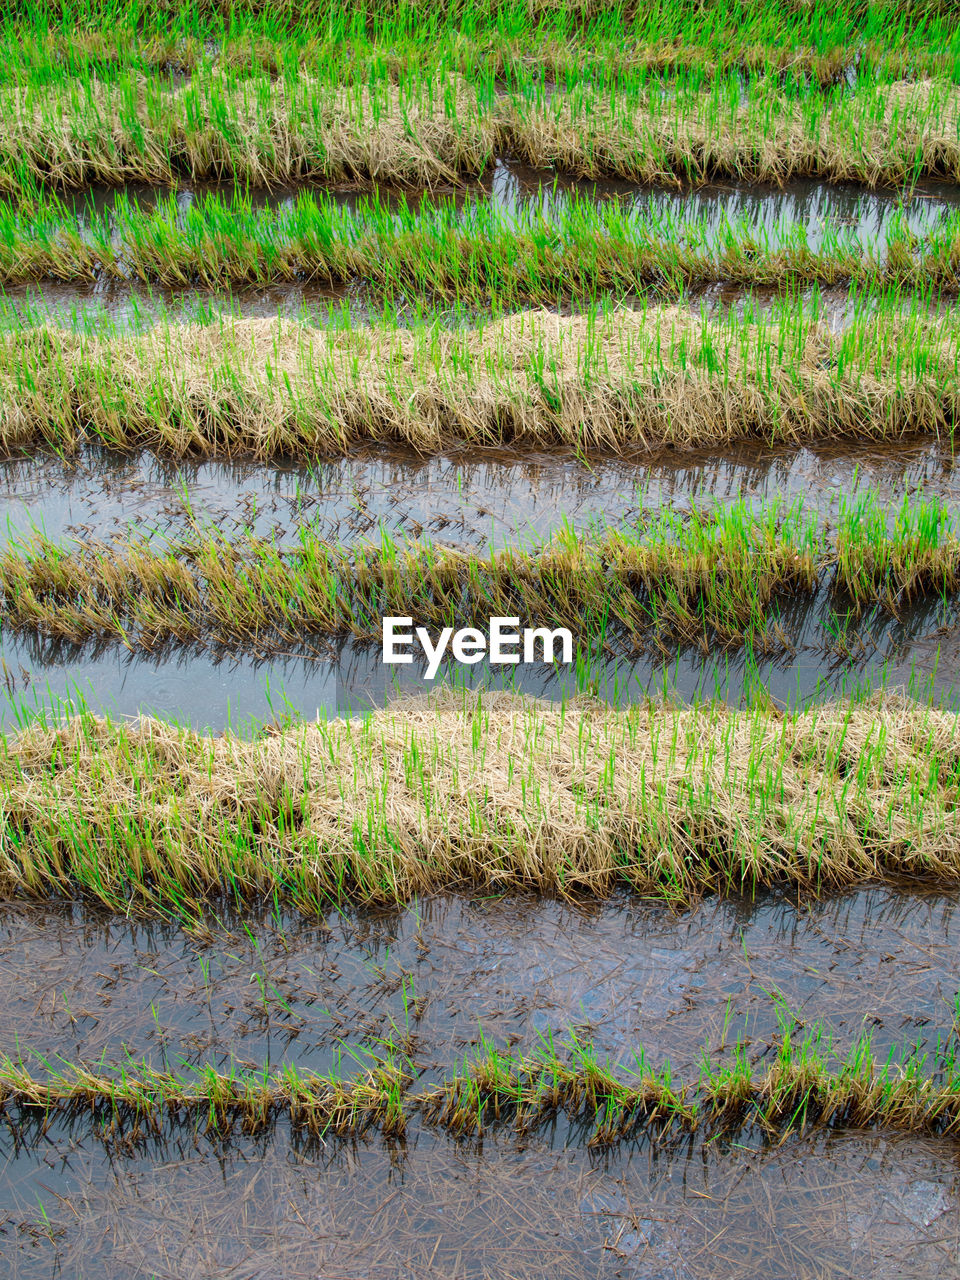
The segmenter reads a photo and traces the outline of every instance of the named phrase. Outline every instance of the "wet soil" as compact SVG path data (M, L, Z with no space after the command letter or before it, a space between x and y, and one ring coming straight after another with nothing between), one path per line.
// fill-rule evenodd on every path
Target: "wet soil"
M260 1138L226 1140L174 1123L160 1137L136 1139L84 1117L49 1119L9 1116L0 1127L0 1254L14 1276L77 1275L278 1278L559 1276L644 1278L942 1276L960 1275L960 1147L952 1140L821 1128L774 1141L751 1132L705 1142L696 1135L661 1142L651 1131L609 1152L586 1148L575 1124L562 1119L521 1140L506 1133L464 1144L414 1125L403 1142L301 1142L282 1125ZM0 1021L25 1048L117 1062L126 1051L162 1062L329 1065L339 1038L358 1053L386 1037L403 1037L428 1080L456 1067L482 1031L499 1044L524 1052L547 1030L583 1027L614 1061L642 1040L651 1060L693 1071L702 1042L720 1057L740 1034L759 1063L776 1033L775 993L808 1024L822 1019L841 1047L868 1028L878 1052L907 1041L929 1046L952 1023L960 926L955 895L909 894L885 886L800 905L778 896L703 904L682 914L624 897L587 910L541 900L432 898L388 914L331 915L322 923L251 917L215 926L206 946L175 929L89 914L78 908L4 906L0 912Z

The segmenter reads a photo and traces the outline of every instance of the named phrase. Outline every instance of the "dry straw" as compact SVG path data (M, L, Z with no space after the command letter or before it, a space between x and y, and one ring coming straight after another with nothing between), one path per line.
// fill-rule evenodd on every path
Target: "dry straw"
M310 912L333 900L392 902L419 893L466 885L496 892L522 888L563 895L609 893L616 885L678 899L715 890L740 892L783 880L812 890L888 877L956 883L960 880L960 821L957 810L960 746L957 716L893 695L782 714L761 704L735 712L720 704L679 707L649 703L618 711L591 699L551 705L511 694L450 692L394 704L363 719L294 725L253 738L207 737L156 720L124 725L82 714L57 727L34 724L2 742L0 882L7 895L87 894L116 910L153 909L194 914L210 895L246 900L280 892Z
M722 445L749 438L792 442L849 435L891 440L916 431L950 436L958 412L960 328L952 316L904 315L893 305L857 315L843 333L834 333L800 302L783 306L773 317L706 319L679 308L655 307L563 317L546 312L527 312L465 331L434 324L399 330L385 325L317 331L286 320L222 320L217 324L161 325L142 337L102 336L45 327L21 327L0 334L0 445L8 450L45 444L70 452L91 438L114 447L144 446L178 455L309 456L341 452L363 442L395 442L428 454L459 443L632 451L663 446Z
M957 87L947 79L858 84L821 93L787 92L775 74L743 82L735 75L662 82L653 77L624 85L580 80L554 90L541 80L501 92L486 78L471 80L448 68L396 76L372 73L368 81L348 85L310 73L240 76L219 65L196 67L186 85L125 69L109 79L52 75L36 83L15 78L0 86L0 178L10 190L31 179L63 185L233 177L250 185L360 177L421 186L481 172L497 153L591 177L618 176L635 181L676 183L722 176L776 182L806 176L898 186L924 175L956 180L960 173Z

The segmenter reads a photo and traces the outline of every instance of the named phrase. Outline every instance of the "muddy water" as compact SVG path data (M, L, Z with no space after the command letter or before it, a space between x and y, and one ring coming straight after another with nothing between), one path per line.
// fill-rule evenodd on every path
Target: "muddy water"
M348 1146L291 1139L284 1125L257 1140L221 1140L175 1125L160 1138L129 1139L82 1116L45 1123L35 1114L0 1125L0 1254L13 1276L129 1276L385 1278L523 1276L677 1278L957 1276L960 1272L960 1148L953 1140L823 1129L771 1142L749 1132L705 1143L694 1136L655 1144L650 1133L607 1153L587 1149L577 1126L562 1120L520 1141L506 1133L462 1145L414 1124L403 1142L387 1146L374 1136ZM154 1060L329 1063L338 1035L359 1053L379 1037L404 1035L428 1079L454 1068L482 1029L498 1043L522 1052L547 1028L584 1027L615 1060L642 1039L652 1059L692 1069L703 1040L719 1057L739 1032L759 1063L777 1030L770 994L777 991L808 1023L822 1018L842 1046L868 1027L878 1049L916 1039L928 1045L951 1024L960 926L953 897L866 889L800 908L778 897L704 905L683 915L624 898L586 911L545 901L432 899L386 915L330 917L322 924L248 919L220 928L204 949L179 932L62 909L6 906L0 913L0 1004L4 1026L37 1051L115 1061L127 1051Z
M380 531L460 546L528 545L562 529L614 525L667 508L681 510L744 499L758 509L776 499L799 500L831 523L842 499L864 489L877 490L893 512L905 494L937 495L955 505L959 484L951 453L924 441L890 448L771 450L748 448L725 454L664 454L639 466L627 459L601 459L588 464L565 455L463 454L424 459L384 451L317 464L314 468L213 463L172 464L148 455L115 455L91 449L72 464L56 458L12 459L0 464L0 517L9 537L41 528L52 539L106 538L129 529L173 537L199 522L236 537L245 530L294 546L298 528L307 522L322 538L345 542L379 537ZM15 707L79 694L93 706L119 714L150 711L216 730L270 717L288 706L307 716L359 713L402 691L420 692L428 687L418 666L384 668L377 647L304 638L299 645L235 646L233 652L173 646L140 657L114 644L79 647L5 635L0 646L0 673L6 692L0 724L16 723ZM887 682L932 691L952 705L960 679L960 641L955 607L934 600L894 618L880 614L861 620L850 655L841 656L829 599L802 599L784 604L780 621L793 647L770 655L688 649L627 659L615 646L605 654L589 653L580 668L443 668L440 678L521 690L554 699L590 689L617 703L673 689L685 698L722 696L735 703L760 683L787 705Z
M382 297L362 284L333 288L308 283L268 285L215 293L200 289L176 289L112 281L76 285L45 282L14 286L0 293L0 329L42 323L111 335L140 334L159 324L205 324L227 318L291 320L309 327L326 328L383 324ZM719 281L674 300L698 317L721 318L732 314L753 321L759 316L774 316L784 300L773 288L746 289ZM447 328L474 327L491 319L491 307L451 305L410 297L396 298L390 320L399 327L421 328L425 318ZM864 296L842 286L800 291L807 312L835 332L841 332L876 305L879 295ZM949 310L955 303L950 297L928 298L907 292L899 302L903 314L933 315ZM617 298L617 305L640 309L663 297L649 294ZM583 308L566 303L545 308L553 314L572 315Z
M665 508L682 511L745 500L757 510L779 498L789 503L802 498L805 509L835 521L841 500L863 490L877 490L885 507L921 493L953 503L960 499L960 474L951 451L925 438L890 446L816 446L799 449L746 446L724 452L670 451L640 459L592 458L588 463L564 453L462 452L429 457L384 450L303 465L168 461L147 453L121 454L90 448L71 461L47 455L0 460L0 539L42 528L51 539L106 538L134 527L141 536L156 531L174 537L196 523L215 524L229 537L247 530L293 545L297 527L308 522L326 540L346 542L377 537L380 531L457 546L520 545L544 539L565 526L616 525Z
M0 461L0 537L41 527L51 538L112 536L132 526L144 535L156 530L173 537L194 523L214 524L229 537L247 530L292 545L297 527L307 523L326 539L345 542L378 537L380 530L459 545L506 545L548 535L566 522L582 529L599 519L617 523L638 515L643 505L644 474L622 460L608 459L589 466L570 456L505 453L440 455L429 458L390 450L318 462L314 466L168 462L147 453L124 455L93 449L69 463L51 456ZM919 454L904 463L904 473L923 486L946 466ZM691 493L704 487L691 475Z
M605 1157L537 1135L519 1150L508 1140L484 1140L482 1154L429 1133L413 1133L400 1148L388 1149L373 1140L343 1151L296 1143L284 1131L265 1142L214 1143L202 1135L181 1135L139 1151L114 1141L107 1150L55 1121L43 1135L43 1158L3 1137L8 1185L0 1250L16 1280L45 1280L50 1276L223 1280L514 1280L838 1280L954 1280L960 1273L957 1227L960 1195L956 1144L903 1135L868 1136L841 1130L764 1144L758 1140L708 1144L696 1140L658 1152L643 1145Z
M362 288L328 288L311 284L267 286L216 294L204 290L149 287L133 283L105 281L78 285L45 282L11 287L0 292L0 325L7 326L25 323L48 323L87 331L106 325L110 332L140 333L160 323L205 323L225 315L247 318L285 318L313 325L328 326L346 321L355 325L374 323L383 311ZM436 308L429 310L431 319L458 325L470 322L473 314ZM399 306L396 313L397 324L414 323L423 315L423 308Z
M176 289L110 280L91 284L66 284L46 282L14 286L0 293L0 328L45 323L91 332L100 329L110 334L143 333L158 324L210 323L226 317L249 319L287 319L312 327L325 328L383 323L382 297L361 283L333 288L309 283L268 285L215 293L201 289ZM746 289L716 282L677 300L698 316L721 317L733 311L741 316L772 315L783 299L773 288ZM491 307L451 305L414 296L396 298L390 321L401 327L421 327L425 319L450 328L471 327L491 319ZM861 297L843 286L803 291L803 301L809 311L836 332L847 327L877 299ZM932 299L906 294L900 307L905 313L929 313L951 307L951 298ZM647 307L652 297L635 295L616 300L628 307ZM579 311L577 306L565 304L546 309L565 316Z

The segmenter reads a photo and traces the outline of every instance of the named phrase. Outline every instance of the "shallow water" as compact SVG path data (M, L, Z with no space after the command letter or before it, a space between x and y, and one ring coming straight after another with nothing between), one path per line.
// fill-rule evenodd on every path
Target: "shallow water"
M247 530L292 546L298 526L307 522L325 539L347 543L377 537L380 530L450 545L503 547L541 541L567 525L583 531L597 525L617 525L664 508L681 511L744 500L757 511L778 499L790 503L802 498L805 509L835 522L842 501L866 490L877 490L884 506L897 507L905 496L923 494L953 503L960 499L960 472L949 447L921 438L891 446L871 444L819 445L802 448L744 446L728 451L666 451L638 459L599 457L584 461L563 452L465 451L428 457L387 449L316 462L311 468L295 463L202 462L165 460L145 451L125 454L90 447L71 460L49 455L0 459L0 539L40 529L57 542L72 537L105 539L134 527L141 536L157 531L175 537L193 524L215 524L229 537Z
M568 526L580 530L628 522L666 508L680 511L743 500L758 511L774 501L798 501L832 525L843 501L862 490L876 491L893 516L905 495L938 496L953 506L960 496L960 475L948 450L924 440L891 447L776 449L745 447L725 454L667 452L639 464L629 459L597 459L589 464L565 454L464 453L425 458L386 450L319 463L314 467L211 462L174 464L144 452L125 456L91 448L72 463L50 456L0 462L0 516L10 537L41 529L53 540L106 539L126 531L175 537L199 522L234 538L247 530L292 547L304 522L329 541L375 540L382 532L463 547L530 545ZM151 711L212 730L270 718L288 706L307 716L360 713L400 692L425 691L421 667L383 667L378 646L305 637L295 646L263 640L222 649L168 645L146 655L112 644L78 646L5 634L0 645L0 677L15 706L80 694L94 707L123 715ZM894 618L880 613L862 620L851 654L844 658L836 645L831 602L826 597L789 600L782 605L781 624L792 646L754 659L741 649L708 653L689 648L626 658L621 646L569 668L443 668L440 677L558 698L591 689L615 702L632 701L650 692L677 691L683 698L721 696L735 703L760 683L785 705L854 691L864 683L914 684L954 704L954 685L960 687L960 644L955 605L930 600ZM16 723L16 713L5 699L0 724Z
M656 1141L652 1130L607 1152L587 1148L577 1124L561 1119L520 1140L508 1132L462 1143L414 1123L403 1141L314 1142L291 1136L284 1122L261 1138L224 1140L172 1123L160 1138L128 1136L82 1114L45 1123L35 1113L0 1123L0 1254L14 1277L61 1275L292 1278L556 1276L686 1280L729 1277L954 1276L960 1274L958 1144L949 1139L822 1129L772 1142L748 1131L705 1142L696 1135ZM161 1061L274 1063L285 1060L324 1070L340 1037L358 1053L386 1035L405 1035L427 1081L455 1068L483 1030L498 1043L522 1053L546 1030L579 1026L616 1060L642 1040L652 1060L692 1070L703 1041L720 1057L741 1033L759 1063L778 1030L770 994L777 991L807 1024L822 1018L841 1047L869 1028L878 1050L915 1039L928 1046L951 1023L959 928L955 896L870 888L799 906L776 895L704 904L685 913L623 897L587 910L541 900L436 898L390 913L331 916L323 923L247 918L217 929L206 947L174 928L128 922L70 908L0 907L0 1006L5 1027L36 1051L114 1061L126 1051Z
M929 600L898 619L880 613L860 623L849 650L836 651L829 613L820 599L788 600L779 619L786 635L797 639L789 648L778 644L767 654L741 648L708 651L692 646L630 654L617 650L612 636L605 651L598 653L594 636L577 636L571 664L491 665L485 660L468 667L445 658L433 680L425 678L426 659L414 648L410 665L384 664L379 642L332 641L308 638L289 652L266 640L223 648L170 642L149 651L129 649L115 641L77 645L30 635L0 637L0 729L11 731L32 714L63 714L81 705L113 717L153 715L215 734L229 728L242 733L287 714L311 719L362 715L399 697L423 694L442 685L473 689L503 689L555 701L585 694L622 706L651 697L696 701L719 698L737 707L761 694L788 708L881 689L906 689L913 696L960 710L960 627L955 606Z
M324 1073L333 1067L338 1043L372 1051L384 1038L409 1041L427 1082L455 1068L481 1034L520 1053L531 1052L541 1034L583 1029L604 1056L628 1065L641 1044L655 1065L669 1060L680 1076L696 1077L703 1046L722 1059L741 1038L755 1062L765 1062L779 1027L775 995L807 1024L821 1023L842 1052L867 1028L879 1057L910 1043L932 1051L955 1017L960 920L957 894L876 886L800 902L780 893L706 901L681 911L626 895L581 905L513 895L502 898L432 897L395 910L330 913L321 922L254 912L227 916L200 942L174 925L125 919L73 904L0 904L0 1013L6 1044L15 1040L24 1053L117 1063L126 1053L154 1064L276 1066L288 1061Z
M884 255L895 222L922 240L960 208L960 187L929 183L900 193L867 190L854 184L797 181L778 187L721 184L674 191L617 181L591 182L530 168L500 157L483 180L420 193L376 187L377 198L389 208L453 201L468 224L473 209L492 203L508 220L531 214L557 218L573 199L616 203L637 223L660 225L663 235L682 240L693 228L698 245L715 248L731 224L748 231L760 244L775 249L786 243L804 242L814 251L835 244ZM0 291L6 323L23 316L88 327L100 319L138 331L165 320L189 319L224 311L248 317L283 316L316 325L374 322L381 314L380 295L359 283L333 288L307 283L275 285L216 294L204 289L168 289L112 279L79 285L43 282ZM166 189L140 185L121 187L92 186L70 196L81 232L93 214L108 213L122 196L151 209ZM742 307L747 299L764 309L773 299L763 290L747 293L718 284L689 297L690 304L709 313ZM304 187L241 191L256 209L290 209ZM836 327L850 322L855 306L845 289L824 290L821 301L826 319ZM229 200L239 189L232 183L176 188L177 203L184 211L213 192ZM427 304L428 314L442 323L464 325L490 314L487 308L458 309L434 302ZM371 195L369 188L346 186L321 189L346 210L358 209ZM423 297L396 298L396 319L399 324L418 323L425 311Z
M746 1280L838 1280L846 1278L937 1280L959 1276L957 1144L905 1135L872 1136L841 1130L764 1144L759 1140L707 1144L694 1140L657 1152L645 1144L605 1157L537 1135L519 1148L510 1140L485 1140L482 1153L427 1133L411 1134L402 1146L386 1148L375 1140L337 1151L292 1141L284 1130L265 1142L218 1143L190 1134L131 1150L115 1139L107 1149L55 1122L44 1135L42 1157L4 1137L8 1186L0 1250L16 1280L59 1275L183 1280L489 1280L508 1276L517 1280Z
M159 324L204 324L224 319L287 319L315 329L383 324L382 298L362 283L333 288L315 284L277 284L214 292L198 288L177 289L109 280L90 284L33 283L0 290L0 329L45 323L110 336L142 333ZM783 298L774 288L747 289L718 282L688 293L680 302L698 317L774 315ZM425 320L450 328L472 327L492 319L490 306L463 307L401 296L391 313L390 324L420 329ZM877 301L839 286L801 291L804 305L834 332L843 331ZM928 314L949 309L954 303L947 297L936 299L906 294L900 306L905 314ZM616 305L641 309L661 299L657 294L617 297ZM545 308L553 314L572 315L582 308L567 304Z

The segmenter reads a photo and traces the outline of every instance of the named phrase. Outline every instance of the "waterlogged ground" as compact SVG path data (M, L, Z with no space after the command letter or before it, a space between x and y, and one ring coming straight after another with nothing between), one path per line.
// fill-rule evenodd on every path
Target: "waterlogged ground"
M892 1046L918 1042L930 1050L954 1022L960 923L957 895L876 887L804 902L767 893L751 900L706 901L682 911L628 897L580 906L515 897L472 900L455 896L424 899L390 912L329 914L324 920L247 915L217 923L199 940L178 927L106 916L75 905L0 904L0 1022L24 1052L116 1062L128 1054L155 1064L275 1066L288 1061L319 1072L331 1069L337 1044L374 1048L389 1038L408 1044L428 1080L454 1068L482 1034L519 1052L530 1051L540 1034L583 1028L605 1056L627 1062L641 1043L655 1064L668 1058L681 1075L695 1074L704 1043L719 1055L741 1037L761 1063L778 1028L778 1002L809 1023L822 1022L844 1049L866 1028L880 1057Z
M172 288L106 280L93 284L35 283L11 286L0 292L0 330L31 325L50 324L87 333L98 329L113 334L142 334L158 324L205 324L226 318L291 320L314 329L383 324L383 310L380 300L364 285L329 287L309 283L263 285L214 294L199 288ZM719 281L688 292L684 298L667 298L699 317L720 318L730 314L772 316L784 296L772 287L747 288ZM452 328L468 328L490 321L493 313L486 308L399 298L389 320L399 327L421 328L424 320ZM835 333L846 328L872 304L855 291L841 285L800 290L804 306ZM905 314L929 315L950 306L950 299L911 295L901 305ZM609 298L610 305L641 309L665 299L651 295ZM583 309L565 302L546 309L567 316Z
M682 512L745 500L754 510L802 499L805 510L835 522L841 503L871 489L894 514L905 496L927 495L955 503L960 497L960 472L952 449L923 438L887 446L872 444L819 445L801 448L743 446L722 452L669 450L635 459L619 457L580 458L563 452L461 451L427 457L388 448L317 462L312 466L212 461L170 461L146 452L128 454L90 447L71 460L53 455L0 459L0 542L40 529L51 539L108 538L133 529L142 537L156 532L173 538L197 525L214 525L230 538L247 531L295 546L298 526L308 522L324 539L347 543L388 534L464 547L530 545L568 527L581 530L627 522L666 509Z
M426 677L426 660L418 650L411 665L384 665L379 643L305 641L295 653L245 646L240 651L171 643L145 653L114 643L78 645L29 637L0 636L0 726L10 732L31 715L60 715L81 705L116 718L151 714L215 733L231 728L245 734L254 726L288 714L312 718L362 715L398 697L421 695L443 683L460 688L506 689L553 701L586 694L621 706L650 697L694 700L720 698L735 706L760 695L789 708L885 688L904 689L954 709L960 706L960 627L955 609L935 600L896 619L883 614L866 623L837 651L826 601L815 598L787 604L780 621L797 642L765 654L739 648L724 652L690 646L625 656L616 652L576 652L570 665L464 666L446 658L433 679Z
M903 1135L868 1136L840 1130L766 1145L754 1135L707 1145L693 1139L657 1152L642 1143L604 1157L565 1142L567 1134L538 1135L519 1149L507 1139L485 1139L482 1151L427 1133L413 1132L401 1146L387 1148L376 1140L340 1149L297 1144L284 1130L268 1140L221 1144L191 1133L129 1151L80 1136L56 1121L43 1136L43 1168L8 1135L8 1176L17 1187L0 1240L9 1276L24 1280L51 1276L224 1280L486 1280L493 1277L634 1280L819 1280L860 1277L921 1280L958 1276L960 1184L956 1144Z
M0 1051L50 1059L247 1068L357 1069L390 1042L411 1056L427 1085L457 1070L485 1036L519 1054L574 1029L622 1065L642 1043L651 1061L695 1077L703 1053L727 1061L738 1038L758 1070L769 1060L782 1016L823 1026L842 1051L867 1031L878 1057L904 1044L932 1052L957 1019L960 901L955 894L869 887L811 902L776 895L703 902L681 912L626 896L584 906L527 898L432 897L390 912L332 912L322 921L264 913L210 920L207 933L99 914L76 904L0 904ZM0 1274L19 1278L152 1276L196 1280L594 1280L807 1280L960 1277L960 1143L947 1138L822 1127L782 1138L747 1130L718 1138L648 1132L607 1152L587 1145L588 1131L561 1118L520 1139L508 1131L460 1142L415 1120L402 1140L307 1141L283 1123L258 1137L216 1136L187 1121L150 1136L82 1112L54 1117L10 1111L0 1117ZM842 501L871 488L896 505L909 493L959 500L953 453L926 440L889 449L820 447L585 461L566 455L452 454L426 459L387 450L301 467L179 463L90 449L73 461L50 457L0 460L0 542L41 527L54 540L113 537L128 529L174 537L198 523L294 544L299 523L346 543L388 532L462 547L502 547L649 514L744 499L757 509L782 496L835 521ZM425 686L419 666L385 670L377 647L308 640L291 652L165 647L145 656L114 645L81 647L0 635L0 728L13 729L26 712L72 696L115 714L158 713L214 731L295 711L308 716L356 713ZM889 683L954 702L960 683L960 623L953 602L933 601L895 617L866 616L841 646L826 598L784 606L785 645L771 655L689 649L622 658L607 650L568 670L525 668L513 686L549 699L584 692L624 703L653 692L739 701L762 687L785 705ZM882 256L895 221L922 238L960 206L957 189L922 185L907 197L809 182L771 190L732 184L680 193L558 179L500 159L483 182L435 192L463 209L490 201L507 215L557 214L572 197L615 201L638 218L706 229L708 245L732 222L774 247L798 225L810 248L848 242ZM374 314L361 288L269 287L228 295L143 289L124 283L13 289L0 303L1 316L145 328L161 317L288 314L317 325ZM773 301L716 284L688 302L713 313ZM111 208L120 192L94 189L75 199L79 222ZM825 320L840 328L853 311L841 288L819 297ZM440 674L470 684L510 682L482 666ZM251 194L261 207L289 207L296 190ZM420 314L423 298L399 305L398 323ZM345 187L334 195L349 210L365 193ZM157 190L126 190L148 208ZM205 191L179 191L184 211ZM451 309L440 320L472 322Z
M562 1119L521 1140L507 1132L464 1143L414 1124L403 1141L306 1142L281 1126L260 1138L223 1140L173 1123L162 1136L134 1138L79 1116L46 1123L30 1115L8 1118L0 1130L0 1257L12 1276L130 1276L389 1278L521 1276L701 1277L952 1276L960 1274L958 1148L950 1139L820 1129L775 1142L749 1131L710 1141L691 1136L660 1142L652 1132L608 1152L587 1148L577 1127ZM929 1046L952 1024L960 918L951 897L869 889L805 905L769 895L752 902L705 903L682 914L625 898L586 910L545 901L429 899L388 914L331 916L323 922L247 918L217 927L203 944L177 930L86 914L77 907L5 907L0 915L0 1018L21 1045L51 1055L116 1061L126 1052L157 1062L329 1065L338 1039L360 1054L388 1038L405 1043L428 1080L456 1067L483 1031L500 1045L524 1051L549 1029L581 1028L615 1061L642 1040L652 1060L695 1070L702 1044L719 1057L739 1035L761 1063L777 1030L775 996L808 1024L821 1019L842 1047L867 1028L879 1053L907 1041Z
M150 454L122 455L91 449L74 461L48 457L0 462L0 540L43 531L53 540L109 539L132 529L140 536L178 537L196 526L214 525L230 538L249 531L294 547L299 526L307 521L324 539L346 543L390 536L427 539L446 545L483 548L534 544L567 527L582 530L623 523L663 510L705 509L743 499L756 510L799 501L831 525L844 502L865 491L876 491L893 516L904 496L922 494L956 504L960 482L951 451L926 440L888 448L741 449L723 454L667 452L639 466L623 458L585 461L569 455L451 454L425 459L388 450L320 463L310 468L212 462L172 464ZM124 715L147 711L218 731L293 710L307 716L360 713L400 693L429 689L421 662L389 669L381 663L379 646L306 637L297 646L270 644L267 638L229 650L179 644L162 646L146 654L112 643L79 646L38 637L3 634L0 638L1 723L13 726L22 709L80 695L92 707ZM509 687L552 699L590 691L617 703L671 691L685 698L720 696L734 703L762 683L779 702L792 705L887 683L932 692L952 705L960 679L960 631L954 603L933 597L894 616L879 611L864 616L845 634L828 595L784 601L778 616L785 643L767 653L690 647L625 654L612 635L605 651L595 649L569 668L443 665L439 678L475 686Z

